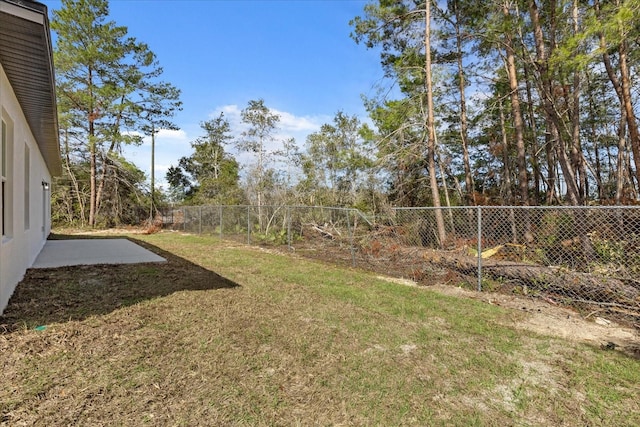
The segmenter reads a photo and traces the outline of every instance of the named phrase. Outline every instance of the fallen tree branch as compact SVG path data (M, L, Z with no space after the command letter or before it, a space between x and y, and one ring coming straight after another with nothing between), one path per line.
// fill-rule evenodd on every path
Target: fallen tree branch
M589 301L600 303L612 303L624 306L637 306L640 302L640 290L623 282L619 279L603 277L592 274L566 270L558 267L550 267L533 264L528 264L506 261L482 260L482 275L495 279L515 280L532 289L580 298ZM466 274L477 274L477 258L454 254L434 251L425 251L423 255L425 260Z
M321 235L322 237L330 239L335 241L336 237L335 234L340 235L339 231L335 227L331 226L331 229L326 223L323 227L315 223L307 223L309 224L304 224Z

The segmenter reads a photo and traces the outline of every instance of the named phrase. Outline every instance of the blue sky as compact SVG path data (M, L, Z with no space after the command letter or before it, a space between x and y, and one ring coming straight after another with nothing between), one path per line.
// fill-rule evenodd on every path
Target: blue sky
M350 37L349 20L361 14L367 1L357 0L110 0L110 18L119 25L126 26L130 35L149 45L164 69L163 79L182 90L183 109L173 120L182 130L175 132L161 131L156 138L156 180L162 186L168 165L176 164L180 157L192 153L189 143L202 134L198 123L216 116L223 110L234 128L239 129L239 113L251 99L264 98L265 104L281 116L280 138L294 137L301 147L307 135L331 120L338 110L366 118L360 95L372 95L383 74L377 53L355 43ZM150 145L147 141L143 146L125 150L126 157L148 173L150 169ZM61 7L61 1L45 1L51 11Z

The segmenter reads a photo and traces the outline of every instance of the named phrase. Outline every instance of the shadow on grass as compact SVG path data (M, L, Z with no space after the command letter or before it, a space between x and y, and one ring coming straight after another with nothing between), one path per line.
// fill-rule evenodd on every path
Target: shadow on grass
M182 291L198 291L240 287L237 283L178 256L142 241L128 237L129 240L165 258L168 262L158 263L81 265L55 268L29 269L16 289L0 319L0 333L9 332L26 327L31 328L43 325L74 320L82 320L95 315L102 315L127 306ZM121 236L85 236L56 234L51 236L50 240L79 239L95 239L124 238Z

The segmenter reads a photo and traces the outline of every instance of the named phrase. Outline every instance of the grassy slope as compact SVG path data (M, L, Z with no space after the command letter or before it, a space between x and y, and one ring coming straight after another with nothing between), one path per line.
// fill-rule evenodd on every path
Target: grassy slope
M91 285L98 288L110 273L118 277L109 284L125 288L116 303L101 295L83 294L82 300L94 298L109 310L100 310L88 303L70 305L45 318L51 320L43 332L32 328L44 320L32 312L26 321L7 309L7 319L27 325L0 336L0 360L5 378L0 385L0 410L5 424L65 425L76 422L83 425L520 425L640 425L640 362L618 354L508 328L518 314L478 302L443 296L426 290L390 284L368 274L242 247L232 247L211 238L165 233L137 238L192 262L180 264L171 258L169 264L112 267L88 284L77 278L54 284L46 300L59 302ZM214 271L240 286L207 286L196 281L219 281L219 276L202 274L207 270Z

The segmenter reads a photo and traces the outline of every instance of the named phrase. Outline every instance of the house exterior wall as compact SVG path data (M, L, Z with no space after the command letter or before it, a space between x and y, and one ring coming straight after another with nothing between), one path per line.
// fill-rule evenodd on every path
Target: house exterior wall
M5 180L5 194L0 199L0 212L4 212L5 220L4 230L0 243L0 315L6 307L10 297L26 271L33 263L41 250L51 229L50 216L50 189L51 176L5 72L0 63L0 115L6 126L6 137L7 143L5 148L7 176Z

